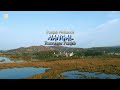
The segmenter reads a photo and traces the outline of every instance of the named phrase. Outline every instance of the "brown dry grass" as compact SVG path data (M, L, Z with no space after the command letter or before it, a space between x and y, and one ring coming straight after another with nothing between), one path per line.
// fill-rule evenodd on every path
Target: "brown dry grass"
M47 67L52 68L48 70L47 69L45 73L39 74L34 75L27 78L28 79L46 79L44 78L53 79L64 79L64 75L63 77L60 73L65 71L74 70L87 71L92 72L90 71L99 72L109 73L116 74L120 74L120 60L118 58L114 59L116 58L112 58L108 60L103 60L95 58L91 59L87 59L88 58L84 59L80 59L70 60L65 60L49 61L38 61L34 62L36 61L32 62L33 61L28 62L24 62L8 63L0 64L0 69L10 68L17 67L30 67L28 66L35 67Z

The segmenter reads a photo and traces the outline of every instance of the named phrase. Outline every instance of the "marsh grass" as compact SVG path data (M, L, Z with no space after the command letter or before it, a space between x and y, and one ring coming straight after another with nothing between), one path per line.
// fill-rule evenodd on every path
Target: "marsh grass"
M34 75L26 78L27 79L62 79L66 78L62 75L60 74L63 72L75 70L78 70L82 72L102 72L112 74L116 74L120 75L120 60L117 58L111 58L108 60L102 60L99 58L95 58L87 59L89 58L85 58L81 59L76 59L66 60L44 61L34 61L20 62L8 63L0 64L0 69L12 68L17 67L21 68L22 67L46 67L51 69L46 70L45 73L39 74Z

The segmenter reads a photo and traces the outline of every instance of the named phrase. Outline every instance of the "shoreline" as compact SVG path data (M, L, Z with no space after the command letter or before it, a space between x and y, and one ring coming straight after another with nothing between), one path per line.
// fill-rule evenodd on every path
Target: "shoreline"
M4 69L18 67L20 68L25 67L31 67L29 66L36 67L43 67L52 68L46 71L46 72L41 74L37 74L32 76L27 77L26 79L45 79L43 78L48 77L48 79L55 79L57 78L64 79L64 76L61 75L62 71L63 72L74 70L78 70L82 72L87 72L85 71L92 72L99 72L112 74L116 74L120 75L120 60L117 58L112 58L108 60L103 60L94 58L92 59L78 59L68 60L64 60L48 61L41 61L43 60L38 61L34 61L20 62L8 63L4 63L0 65L0 69Z

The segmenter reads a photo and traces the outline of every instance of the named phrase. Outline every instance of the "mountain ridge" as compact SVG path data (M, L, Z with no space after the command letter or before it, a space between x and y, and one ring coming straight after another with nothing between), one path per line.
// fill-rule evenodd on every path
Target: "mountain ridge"
M18 48L5 51L6 52L9 53L28 53L43 52L53 51L64 52L73 52L85 50L92 50L105 51L109 51L110 52L115 51L120 52L120 45L114 46L99 47L85 48L70 47L62 46L45 46L41 45L39 46L34 46L26 47L22 47ZM4 51L0 51L3 52L4 52Z

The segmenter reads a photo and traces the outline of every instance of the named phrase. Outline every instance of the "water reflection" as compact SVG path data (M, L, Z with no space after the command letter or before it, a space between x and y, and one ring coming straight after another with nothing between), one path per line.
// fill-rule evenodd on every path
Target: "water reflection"
M25 67L23 68L15 68L1 69L0 72L0 79L20 79L25 78L29 76L36 75L34 74L44 73L45 71L46 70L50 68L41 68L29 67Z
M22 60L12 60L8 58L4 57L0 57L0 63L4 63L11 62L25 62Z
M68 72L64 72L61 74L65 76L65 79L118 79L119 78L120 80L120 76L115 74L108 74L97 72L86 72L72 71L66 71Z

